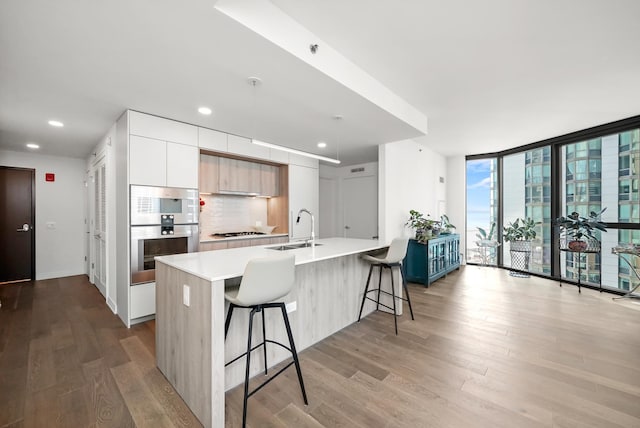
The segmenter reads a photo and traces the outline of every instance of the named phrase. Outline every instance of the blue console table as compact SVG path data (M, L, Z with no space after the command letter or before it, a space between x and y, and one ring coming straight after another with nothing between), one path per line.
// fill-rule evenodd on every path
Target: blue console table
M427 286L435 281L460 267L460 237L457 233L431 238L424 244L413 239L409 240L407 255L403 263L403 267L407 281L421 283Z

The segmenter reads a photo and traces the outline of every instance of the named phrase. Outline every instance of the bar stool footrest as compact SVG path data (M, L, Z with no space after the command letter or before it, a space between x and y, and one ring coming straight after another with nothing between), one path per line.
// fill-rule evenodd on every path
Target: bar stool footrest
M398 296L394 296L393 294L381 289L380 288L380 292L404 301L407 302L409 302L409 300L405 298ZM367 296L365 296L365 298L375 302L377 302L377 300L375 300ZM378 291L378 289L372 289L367 292L367 294L373 291Z
M270 343L277 345L285 349L291 353L293 352L290 348L279 342L267 339L260 343L251 348L250 352L252 352L262 346L265 346L267 342ZM237 361L243 357L247 355L248 352L244 352L235 358L225 364L225 367Z
M286 365L286 366L281 369L275 374L270 377L265 381L253 390L252 391L248 393L247 398L251 397L253 394L257 392L265 386L279 375L285 370L295 363L295 361L293 360Z

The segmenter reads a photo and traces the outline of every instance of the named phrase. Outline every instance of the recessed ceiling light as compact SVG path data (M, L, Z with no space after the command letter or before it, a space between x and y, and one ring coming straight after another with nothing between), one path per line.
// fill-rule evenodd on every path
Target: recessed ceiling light
M321 141L322 142L318 142L317 145L317 147L321 148L325 148L327 145L326 143Z
M48 124L55 127L62 127L65 125L61 122L56 120L50 120L49 119Z
M27 147L30 149L38 149L40 146L38 144L32 143L27 143L26 146Z
M203 107L198 108L198 112L201 114L205 115L209 115L213 112L212 111L210 108L206 107L203 106Z

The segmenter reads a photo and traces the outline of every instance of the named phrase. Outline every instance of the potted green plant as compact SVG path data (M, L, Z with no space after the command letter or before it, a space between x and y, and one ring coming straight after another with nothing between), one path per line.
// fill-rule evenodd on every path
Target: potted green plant
M456 226L451 223L447 215L443 214L442 216L441 214L440 225L441 229L440 233L443 234L451 234L456 228Z
M476 242L478 244L487 242L495 242L495 233L496 223L494 222L493 221L488 232L484 228L480 227L477 227L478 233L476 233L476 237L480 240Z
M475 242L479 250L481 259L483 265L491 264L495 264L497 259L496 256L496 248L501 244L495 239L496 231L496 223L492 222L488 231L481 227L477 227L478 232L476 234L478 241Z
M558 226L566 241L566 246L569 250L579 252L584 252L590 245L599 247L599 241L594 235L594 231L598 230L602 232L606 232L606 225L601 222L601 215L607 208L603 208L600 212L591 211L588 217L582 217L578 212L573 212L566 217L562 216L556 219L555 222Z
M511 266L514 270L509 273L513 276L527 276L514 271L529 271L529 262L531 250L531 240L536 238L536 234L535 227L536 223L530 218L525 219L515 218L517 219L503 228L503 240L510 243Z
M423 214L415 210L410 210L410 216L406 224L406 225L415 230L415 239L422 243L426 242L430 238L434 235L439 233L439 223L433 219L425 218ZM426 217L430 217L428 213Z

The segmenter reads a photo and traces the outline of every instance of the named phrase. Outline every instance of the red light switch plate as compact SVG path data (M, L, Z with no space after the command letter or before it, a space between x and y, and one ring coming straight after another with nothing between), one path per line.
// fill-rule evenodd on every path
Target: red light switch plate
M54 182L55 180L55 174L53 173L45 173L45 181L50 182Z

